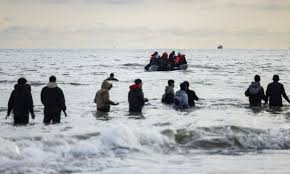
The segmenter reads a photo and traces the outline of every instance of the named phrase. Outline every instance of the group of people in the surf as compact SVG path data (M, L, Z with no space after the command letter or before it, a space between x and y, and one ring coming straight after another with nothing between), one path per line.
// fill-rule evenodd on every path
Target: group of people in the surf
M283 106L282 97L289 103L290 103L290 101L285 91L283 84L279 83L280 79L278 75L274 75L273 78L273 82L268 84L265 94L263 87L259 84L261 79L259 75L255 75L254 80L245 92L245 96L249 97L249 100L250 106L255 107L260 107L261 105L261 101L264 100L266 105L267 104L269 100L269 106L272 107L281 107Z
M25 78L19 78L17 84L15 85L8 102L8 107L6 119L7 119L13 110L14 124L19 125L19 124L24 125L29 123L29 112L33 120L35 117L33 106L33 101L31 93L31 87ZM273 82L269 84L265 93L263 88L260 84L260 76L256 75L252 83L245 92L245 96L249 97L250 106L257 107L261 107L261 101L264 100L265 104L269 102L270 107L283 107L282 96L289 104L290 102L285 91L283 84L279 83L279 75L273 75ZM61 88L58 87L55 76L51 76L47 85L41 90L41 101L44 106L44 115L43 124L60 123L61 117L61 112L64 112L66 117L66 109L65 98ZM165 92L162 96L161 101L165 104L172 104L174 108L178 110L187 109L195 106L195 101L199 100L195 92L189 88L189 82L187 81L182 82L178 91L174 92L174 80L168 80L168 84L165 88ZM138 114L142 113L143 107L148 100L144 95L142 88L143 83L141 79L136 79L133 84L129 86L128 99L130 113ZM110 106L120 104L110 100L109 90L114 86L108 81L119 81L115 78L113 73L111 73L109 78L104 80L101 85L101 89L97 91L94 101L96 103L97 111L106 113L110 111Z
M6 119L8 118L12 111L13 111L14 124L19 125L24 125L29 123L29 112L33 120L35 118L32 94L31 93L31 86L27 82L26 78L19 78L17 83L14 87L14 89L11 94L8 103L8 107ZM43 123L45 124L56 123L60 123L61 117L61 112L63 111L65 116L67 116L66 111L65 98L63 93L61 89L57 85L55 76L51 76L47 85L42 89L41 94L41 101L44 106L44 116Z
M175 51L172 51L169 55L165 52L164 52L161 57L158 52L154 52L151 56L149 64L146 65L145 68L146 71L163 71L182 70L186 70L188 67L186 59L184 54L179 53L176 55L175 56Z

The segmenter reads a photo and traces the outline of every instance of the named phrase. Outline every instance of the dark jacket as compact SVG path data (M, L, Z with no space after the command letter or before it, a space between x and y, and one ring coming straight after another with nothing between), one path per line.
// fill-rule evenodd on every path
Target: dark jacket
M142 108L143 108L145 102L144 97L144 96L143 92L141 88L138 84L135 84L130 86L130 90L128 94L129 110L131 112L142 112Z
M42 89L41 94L41 101L44 106L44 115L47 115L55 113L59 113L63 110L64 112L66 109L65 100L64 95L62 91L58 86L57 88L57 84L53 82L49 82L47 86Z
M199 99L195 93L195 91L188 89L186 92L188 96L188 102L190 107L196 106L195 105L195 100L199 100Z
M27 124L29 121L29 112L34 115L33 105L33 101L31 93L31 89L29 85L25 84L26 85L15 85L14 89L11 94L8 103L8 108L7 115L11 115L10 114L13 109L14 119L14 123L19 124Z
M263 87L261 86L259 82L252 82L252 83L245 92L245 96L249 97L250 106L261 106L261 100L262 100L266 101L267 99L265 95Z
M285 97L283 98L289 102L290 102L289 98L288 98L284 88L283 84L276 82L269 83L266 92L267 101L269 98L269 106L283 106L282 101L282 96Z
M175 95L174 94L174 88L171 86L166 86L165 91L165 92L162 97L162 102L166 104L172 104L174 100Z
M169 58L168 57L169 64L174 65L174 60L175 54L174 53L170 53Z

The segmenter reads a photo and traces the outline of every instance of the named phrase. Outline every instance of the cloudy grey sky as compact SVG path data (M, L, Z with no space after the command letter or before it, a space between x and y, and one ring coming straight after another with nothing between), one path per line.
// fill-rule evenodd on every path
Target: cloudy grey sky
M234 0L0 0L0 48L216 48L217 44L222 44L227 48L288 48L290 45L290 0L246 0L242 1Z

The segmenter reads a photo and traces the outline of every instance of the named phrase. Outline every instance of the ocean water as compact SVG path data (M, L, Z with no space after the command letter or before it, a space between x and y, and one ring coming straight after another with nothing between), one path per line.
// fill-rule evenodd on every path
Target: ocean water
M45 49L23 50L12 50L0 49L0 89L1 93L0 104L0 174L32 173L41 174L67 173L142 174L179 173L190 174L194 173L201 174L260 174L264 173L279 174L288 174L290 169L290 106L284 101L285 107L280 110L271 110L265 106L259 109L248 108L248 99L244 96L244 92L252 81L255 74L260 74L262 84L265 89L270 82L273 75L278 74L285 87L286 91L290 93L289 71L290 63L290 54L288 50L175 50L186 54L189 66L187 71L158 72L144 72L143 68L149 60L148 56L155 50L49 50ZM8 99L16 81L20 77L26 77L32 87L36 118L27 126L13 126L12 116L5 121ZM40 91L46 84L50 75L56 75L59 86L63 89L66 99L68 117L62 117L62 124L46 126L42 124L43 116L43 107L40 101ZM160 101L168 79L175 79L175 90L178 90L179 83L188 80L192 88L201 99L196 103L196 108L182 112L174 110L171 106L163 105ZM112 106L111 111L108 115L102 115L96 114L96 107L93 101L96 91L100 88L102 80L108 77L112 71L120 82L113 82L113 87L110 93L111 100L119 102L119 106ZM127 97L129 86L137 78L141 78L143 82L143 91L149 101L144 107L142 116L129 116ZM157 50L160 52L172 50Z

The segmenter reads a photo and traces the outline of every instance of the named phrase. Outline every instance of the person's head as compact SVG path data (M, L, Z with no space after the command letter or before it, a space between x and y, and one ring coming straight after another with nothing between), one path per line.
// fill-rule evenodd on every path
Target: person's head
M257 82L260 82L260 76L259 75L255 75L254 79L256 83Z
M279 80L279 76L278 75L274 75L273 78L273 79L274 82L278 82Z
M112 73L111 72L110 77L114 77L114 73Z
M56 82L56 77L54 76L50 76L49 78L49 82Z
M175 54L175 51L170 52L173 54Z
M154 52L151 56L154 56L158 55L158 52Z
M135 82L135 84L140 85L138 86L142 87L142 80L141 79L137 79L133 82Z
M184 91L186 91L186 84L185 83L181 83L180 85L180 89Z
M181 53L179 51L178 56L181 57Z
M168 86L170 86L174 87L174 80L170 79L169 81L168 79Z
M24 78L19 78L17 83L19 84L17 85L25 85L27 82L28 81Z
M105 79L102 83L102 84L101 88L104 89L110 90L113 86L113 85L106 80Z
M189 82L187 81L182 82L185 84L187 90L189 87Z

